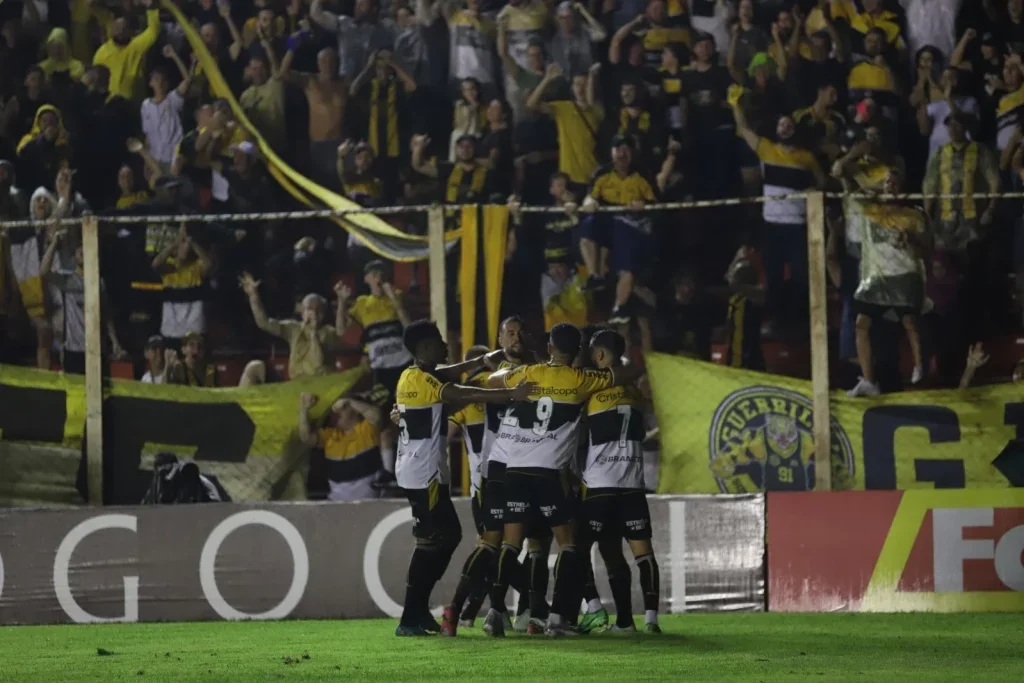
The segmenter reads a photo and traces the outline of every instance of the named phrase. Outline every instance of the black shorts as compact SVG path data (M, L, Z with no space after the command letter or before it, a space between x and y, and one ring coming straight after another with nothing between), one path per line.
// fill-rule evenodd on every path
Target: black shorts
M482 535L485 529L484 524L482 506L482 489L479 489L471 498L471 511L475 530L478 535Z
M897 306L890 306L867 303L854 299L853 309L858 314L867 316L874 322L879 322L887 320L890 322L900 323L905 316L920 316L920 308Z
M481 492L480 498L481 516L480 527L483 531L494 532L503 532L505 520L505 491L504 482L499 479L485 479Z
M586 538L593 541L609 538L624 538L628 540L650 540L652 536L650 512L645 492L640 490L603 488L586 490L581 501L579 518L580 532Z
M505 523L531 524L531 510L540 512L547 526L551 528L568 524L572 518L573 507L568 482L561 471L543 468L508 468L505 473L505 494L506 498Z
M448 486L434 482L426 489L404 489L411 506L414 519L413 536L419 540L436 543L457 543L461 538L461 524L451 499Z

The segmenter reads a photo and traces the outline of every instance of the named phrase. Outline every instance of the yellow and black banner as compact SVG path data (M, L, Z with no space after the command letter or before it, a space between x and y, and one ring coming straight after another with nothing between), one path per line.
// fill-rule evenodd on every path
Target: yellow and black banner
M229 103L237 120L256 143L272 177L293 197L305 206L315 209L350 210L361 208L358 204L321 186L294 170L278 156L247 117L219 70L215 59L209 52L195 28L172 0L161 0L162 7L170 13L180 26L215 95ZM426 259L430 253L426 237L409 235L390 225L375 215L368 213L354 213L333 219L338 225L357 237L360 242L380 256L395 261L417 261ZM458 238L458 231L451 231L444 237L449 248Z
M741 370L664 354L650 354L645 358L661 435L658 493L734 493L773 490L809 490L815 487L812 390L808 381ZM831 461L833 490L878 490L932 488L1024 487L1024 403L1018 386L1005 385L971 389L904 392L873 398L849 398L839 391L831 395Z
M483 344L489 347L495 345L499 325L505 260L507 244L509 212L507 206L497 205L463 207L461 217L461 231L459 284L462 346L464 350L475 344Z
M304 482L297 476L309 449L297 439L297 419L300 393L310 392L320 397L310 416L315 420L322 416L334 400L350 391L367 371L361 366L341 373L249 388L216 389L112 380L105 390L103 409L104 433L104 496L108 504L139 504L150 483L153 456L159 452L171 452L183 459L195 460L205 474L213 475L236 502L305 498ZM11 366L0 366L0 505L71 505L81 502L76 486L84 439L86 410L84 377Z

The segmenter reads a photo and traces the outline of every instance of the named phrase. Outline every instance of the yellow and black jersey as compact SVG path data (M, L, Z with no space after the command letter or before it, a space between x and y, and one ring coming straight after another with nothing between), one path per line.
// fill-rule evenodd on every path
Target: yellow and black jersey
M764 362L761 341L761 309L742 294L735 294L730 297L727 316L727 333L725 365L732 367L764 371Z
M573 232L576 222L573 218L564 214L549 213L545 214L544 231L544 255L546 261L565 261L569 263L575 262L573 246Z
M371 173L358 174L353 172L348 172L343 169L343 163L340 159L338 163L339 176L342 182L342 188L346 197L364 207L374 207L380 205L384 195L384 188L383 183L378 177Z
M870 61L861 61L851 68L847 80L847 85L850 101L856 103L869 98L873 99L878 105L884 117L892 121L896 120L901 99L895 79L891 70L885 66L881 66Z
M482 463L481 467L483 476L488 479L500 480L503 476L506 461L502 460L492 463L491 456L501 424L505 416L507 405L496 403L484 403L485 423L482 452ZM514 363L504 360L499 363L498 371L516 367Z
M643 398L638 389L632 386L607 388L592 395L587 404L586 424L589 440L589 446L583 473L583 483L589 488L606 488L645 489L642 442L645 436Z
M358 297L349 309L349 316L363 328L362 341L372 369L378 370L402 368L410 364L413 359L403 342L403 327L398 317L395 303L386 296L363 295ZM402 293L396 289L395 296L400 297Z
M647 23L643 28L639 29L633 33L642 41L644 51L645 63L651 67L657 67L661 62L663 49L670 45L681 45L687 47L687 54L684 58L684 63L688 63L688 49L691 43L691 34L688 25L660 26Z
M438 179L444 190L443 203L451 204L472 203L481 203L485 201L489 192L490 178L489 169L473 161L472 167L467 169L461 163L437 162Z
M805 140L835 139L846 127L846 119L838 112L831 110L827 110L822 121L815 119L812 106L796 110L792 114L795 124Z
M331 428L318 429L318 447L323 449L327 465L327 476L330 483L350 483L374 478L381 467L380 440L380 432L376 425L366 419L356 424L354 428L346 432Z
M367 106L368 114L368 131L367 140L377 159L384 158L396 159L401 156L404 147L401 142L400 114L405 108L405 89L393 73L383 80L374 76L369 85Z
M1024 111L1024 85L1017 90L1007 94L1000 98L996 110L997 138L997 148L1001 151L1005 150L1009 143L1014 131L1023 120L1022 115Z
M445 384L429 372L415 366L407 369L403 372L397 385L396 398L399 415L399 438L395 471L398 485L405 489L424 489L436 481L442 484L449 484L449 471L447 457L446 411L440 396Z
M485 403L471 403L449 417L449 421L459 426L462 432L470 469L471 495L475 495L480 490L482 483L482 455L485 424ZM485 387L488 373L480 372L466 380L466 385Z
M171 257L166 260L167 270L161 275L164 301L178 303L201 301L205 298L206 294L205 278L201 261L197 258L192 258L183 263L178 263L175 257Z
M569 467L576 452L579 427L584 405L592 394L613 387L612 371L574 368L569 366L548 364L522 365L505 375L505 386L513 387L524 381L538 384L532 395L525 400L512 403L501 422L497 438L491 452L491 459L506 463L508 468L540 468L560 470Z
M608 166L598 170L589 195L603 204L625 206L636 200L647 202L656 202L653 186L643 175L633 169L627 176L620 176L612 167Z
M762 166L763 182L763 192L766 197L772 197L800 193L815 186L817 176L820 172L820 166L813 153L808 150L781 144L762 138L759 143L756 152ZM805 222L806 212L806 203L803 199L789 200L765 201L763 207L763 218L770 223L797 224Z

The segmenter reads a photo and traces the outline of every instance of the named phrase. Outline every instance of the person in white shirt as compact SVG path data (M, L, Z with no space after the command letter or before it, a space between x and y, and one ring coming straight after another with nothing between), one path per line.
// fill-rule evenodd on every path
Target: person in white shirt
M170 90L168 76L162 69L154 69L151 74L149 84L153 92L152 96L143 101L140 111L142 130L146 138L146 145L149 153L161 167L165 173L169 171L175 155L175 151L184 136L180 116L184 103L184 96L191 83L191 74L172 46L166 45L163 51L164 56L174 61L182 76L182 81L175 90Z
M929 160L937 149L951 141L945 121L954 111L969 114L976 118L980 116L980 107L976 97L960 94L960 70L948 65L941 75L940 85L943 89L943 99L928 103L923 102L919 104L917 114L918 126L922 135L929 136Z

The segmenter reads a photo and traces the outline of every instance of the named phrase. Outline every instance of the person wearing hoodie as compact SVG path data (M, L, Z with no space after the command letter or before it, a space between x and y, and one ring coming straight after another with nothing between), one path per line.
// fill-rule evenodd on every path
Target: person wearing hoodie
M157 41L161 28L159 10L153 7L153 0L140 0L140 4L147 8L147 26L144 31L133 37L128 17L120 17L110 25L110 38L96 52L93 58L93 64L106 66L110 73L109 86L111 93L119 95L127 100L140 100L143 91L144 67L143 63L147 53Z
M43 70L47 83L56 89L67 89L71 84L80 80L84 73L84 67L81 61L75 59L72 55L67 30L56 26L50 31L46 44L46 58L38 64Z
M41 186L51 190L55 189L54 179L61 168L69 165L72 157L70 138L61 113L55 106L46 104L39 107L34 118L31 130L21 138L17 146L16 153L21 163L19 164L24 183L26 187Z

